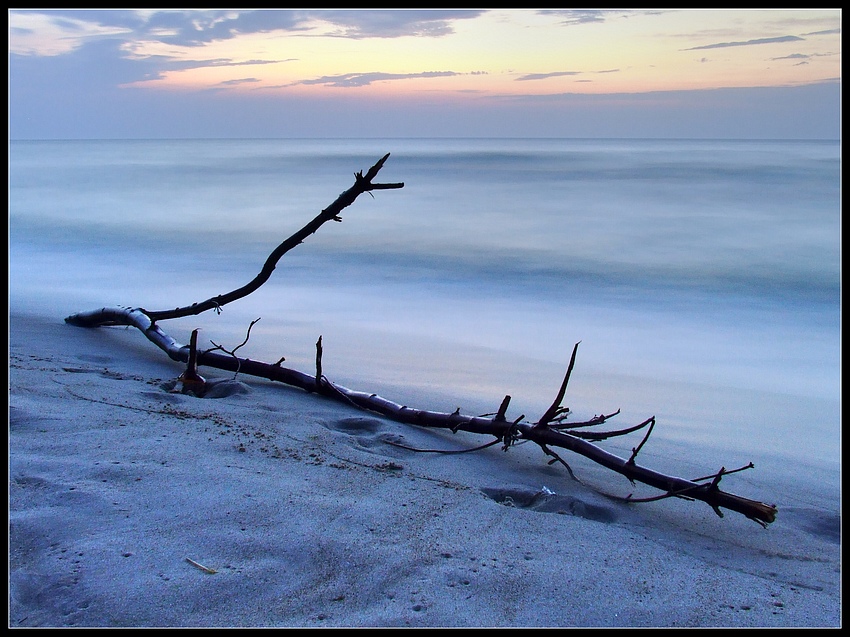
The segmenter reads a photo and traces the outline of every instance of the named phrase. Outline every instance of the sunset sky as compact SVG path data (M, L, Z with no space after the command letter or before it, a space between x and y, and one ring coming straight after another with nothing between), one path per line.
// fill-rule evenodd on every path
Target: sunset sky
M9 130L11 139L226 137L640 137L838 139L840 131L841 10L823 10L544 10L522 9L464 10L21 10L9 10Z

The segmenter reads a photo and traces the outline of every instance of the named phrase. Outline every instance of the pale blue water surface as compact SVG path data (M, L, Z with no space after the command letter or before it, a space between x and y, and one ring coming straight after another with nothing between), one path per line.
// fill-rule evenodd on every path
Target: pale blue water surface
M574 343L582 341L566 401L579 417L622 409L619 425L633 424L656 414L659 449L700 449L730 467L756 458L791 468L816 467L838 483L840 444L840 143L789 141L385 139L338 140L12 141L9 153L9 308L57 318L111 304L159 310L189 304L237 288L251 280L274 248L353 184L353 173L392 153L376 181L406 183L403 189L364 195L343 213L344 223L330 223L282 259L270 281L254 294L213 313L162 324L178 341L187 342L191 328L202 327L202 341L238 346L251 320L262 317L239 354L312 372L317 336L323 335L325 374L342 384L422 408L469 413L495 411L505 393L513 397L509 416L539 417L555 396Z

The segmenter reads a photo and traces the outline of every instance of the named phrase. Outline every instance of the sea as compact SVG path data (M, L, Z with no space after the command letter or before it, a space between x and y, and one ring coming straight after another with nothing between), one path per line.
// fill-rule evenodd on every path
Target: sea
M577 357L564 402L578 419L620 410L610 428L630 426L655 415L657 424L647 447L667 460L686 458L729 467L756 459L789 477L814 470L836 484L841 467L841 232L840 145L839 141L575 139L183 139L169 140L9 141L9 311L61 320L72 313L116 305L162 310L191 304L239 288L254 278L276 246L322 211L384 155L390 154L375 182L402 183L404 188L367 193L281 259L270 279L257 291L216 311L160 324L181 343L198 327L201 345L314 373L316 340L323 337L323 373L332 381L418 408L474 414L495 412L506 394L511 396L508 418L538 419L556 396L576 343ZM627 451L640 442L639 438L611 443Z

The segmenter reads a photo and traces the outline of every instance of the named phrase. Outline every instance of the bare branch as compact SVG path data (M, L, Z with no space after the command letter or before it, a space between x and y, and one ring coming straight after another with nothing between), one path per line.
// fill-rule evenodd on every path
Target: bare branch
M215 346L205 351L207 352L219 350L227 353L234 357L237 361L239 360L235 353L239 349L249 342L251 330L256 323L261 319L259 317L251 322L247 330L246 336L243 342L235 347L231 350L229 350L211 340L210 342ZM238 367L233 379L235 379L238 375ZM279 362L283 361L282 357Z
M339 216L343 209L351 205L361 193L370 191L403 188L404 183L378 184L371 183L386 161L390 154L388 153L370 168L365 178L360 171L355 176L355 183L352 187L340 194L338 198L311 221L279 245L268 257L260 273L251 281L242 287L232 291L189 306L162 311L149 311L139 308L154 322L199 314L213 308L219 314L223 306L248 295L255 291L269 279L282 256L303 242L329 220L342 221Z
M655 424L655 417L653 416L642 424L649 424L649 428L640 444L635 448L633 448L632 453L627 463L633 464L638 453L647 441L650 435Z

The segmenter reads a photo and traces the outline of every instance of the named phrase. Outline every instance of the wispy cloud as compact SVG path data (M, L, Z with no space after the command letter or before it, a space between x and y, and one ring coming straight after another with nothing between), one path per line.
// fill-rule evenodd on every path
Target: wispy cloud
M304 35L315 33L325 36L353 38L395 38L405 36L440 37L454 33L453 22L479 17L483 10L250 10L105 10L54 9L50 10L16 10L10 12L10 51L20 54L35 55L65 53L84 45L93 39L108 36L129 42L152 41L179 46L193 47L246 35L279 31ZM38 32L51 34L53 45L51 51L40 51L33 42L25 47L14 42L35 38ZM62 49L56 49L56 40L62 42Z
M572 76L581 74L581 71L559 71L561 72L539 73L534 73L521 76L515 79L517 81L530 81L547 79L553 77Z
M811 32L802 34L802 35L807 36L833 35L842 33L840 27L835 29L831 29Z
M375 82L391 81L412 79L446 77L457 76L463 74L451 71L427 71L425 72L401 74L377 72L363 73L349 73L302 80L289 84L289 86L302 85L321 85L346 88L367 86Z
M121 39L131 37L134 29L119 25L107 25L87 20L82 16L75 14L67 16L48 12L9 11L9 52L16 55L52 57L72 53L86 43L102 41L106 39Z
M335 28L333 32L322 34L356 39L367 38L392 38L405 36L426 37L441 37L454 33L453 21L472 19L484 14L486 10L319 10L299 12L300 16L306 20L317 20L328 24Z
M828 53L830 54L808 54L796 53L791 55L770 58L771 61L792 60L800 60L795 66L805 65L810 63L813 58L824 57L829 57L836 54Z
M256 60L258 59L237 62L226 58L218 58L207 60L190 60L174 61L169 64L169 68L176 70L185 70L198 68L215 67L225 67L248 66L275 64L297 61L297 58L290 58L278 60Z
M753 39L744 41L740 41L724 42L698 46L685 49L682 49L686 51L721 48L756 45L802 41L805 39L797 36L780 36L778 37Z
M600 23L605 21L606 17L610 17L610 12L594 9L589 10L571 9L566 9L562 10L542 10L538 12L542 15L556 16L561 18L560 23L566 25L571 25L591 23Z
M253 83L261 82L261 79L250 77L252 78L244 78L228 80L220 82L219 85L224 86L232 86Z
M594 23L602 23L615 18L624 18L637 13L659 13L651 11L624 10L604 9L547 9L537 11L538 14L560 18L559 23L565 26L571 26Z
M537 73L527 74L516 78L516 81L529 81L549 79L554 77L573 76L590 73L597 73L601 74L606 73L614 73L619 71L619 69L607 69L607 70L587 72L579 71L564 71L544 73ZM577 80L586 82L592 80Z

